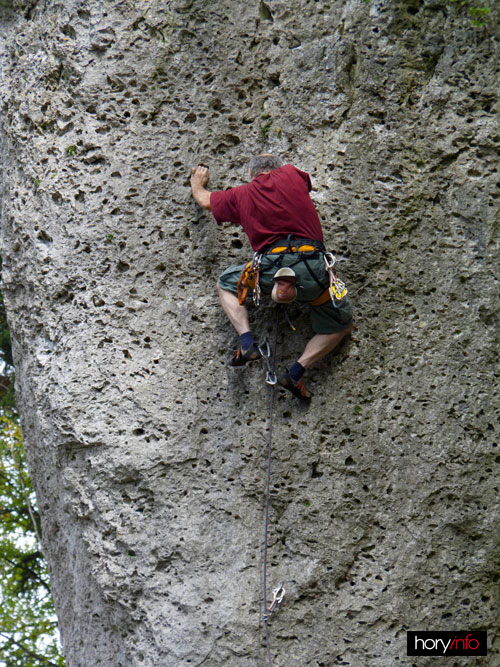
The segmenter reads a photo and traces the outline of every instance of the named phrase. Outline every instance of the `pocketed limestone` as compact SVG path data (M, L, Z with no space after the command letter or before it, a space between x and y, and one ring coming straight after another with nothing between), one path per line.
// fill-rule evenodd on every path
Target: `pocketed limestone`
M44 539L68 667L260 667L267 663L261 621L264 498L269 398L261 365L232 370L226 363L238 341L217 304L214 281L226 265L249 260L251 251L239 227L217 225L191 200L188 177L192 164L209 164L213 189L244 183L249 156L271 150L310 173L328 248L337 255L340 277L347 283L355 314L355 331L338 353L318 364L304 379L315 397L307 410L280 393L274 412L269 588L285 583L286 599L270 625L271 646L276 665L376 667L417 664L406 656L406 630L489 630L489 665L500 664L498 571L499 401L498 387L499 239L498 7L476 28L464 7L447 2L360 1L126 0L5 1L0 8L2 234L3 288L14 342L19 410L43 523ZM279 320L278 368L293 363L310 334L307 314L291 305L296 333ZM274 307L268 302L252 315L256 335L271 335ZM481 658L457 658L450 665L482 665ZM419 667L434 665L433 658L418 658Z

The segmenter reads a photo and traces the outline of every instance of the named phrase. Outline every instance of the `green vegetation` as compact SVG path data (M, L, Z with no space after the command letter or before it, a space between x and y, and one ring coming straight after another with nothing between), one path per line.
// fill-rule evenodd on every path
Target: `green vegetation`
M76 145L70 145L66 147L66 153L70 156L72 156L76 155L77 149Z
M3 297L3 296L0 292L0 361L6 366L5 370L9 373L13 373L13 364L11 342L5 307ZM0 262L0 270L1 268L1 260Z
M40 524L32 487L27 471L25 455L19 425L15 414L4 410L0 418L0 511L2 519L0 525L0 664L14 667L60 667L64 665L57 638L57 623L49 583L47 567L39 545Z
M473 6L468 8L469 13L471 16L471 21L473 26L480 28L485 26L486 24L484 20L489 13L491 12L491 8L481 7L475 7Z
M267 137L269 133L270 128L272 123L270 122L260 127L260 130L263 136L263 137Z
M40 520L30 479L27 470L26 458L13 396L14 373L10 337L2 295L0 293L0 357L2 372L0 379L0 611L0 665L7 667L64 667L64 661L60 650L54 606L50 590L48 569L40 547Z
M473 26L479 28L483 28L486 24L485 19L491 11L491 8L485 7L478 4L478 0L445 0L445 3L453 4L467 14L470 19Z
M480 0L442 0L443 7L451 4L455 6L468 16L472 25L477 28L482 28L486 26L488 16L491 12L491 8L479 4ZM415 2L411 0L407 0L408 7L415 6ZM370 4L371 0L361 0L366 4ZM435 9L437 5L433 3L433 9Z

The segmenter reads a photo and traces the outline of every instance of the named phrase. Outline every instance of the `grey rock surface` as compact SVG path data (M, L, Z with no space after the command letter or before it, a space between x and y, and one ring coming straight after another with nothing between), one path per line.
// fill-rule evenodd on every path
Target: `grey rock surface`
M274 420L269 586L284 582L288 597L271 624L271 645L276 667L436 665L436 659L406 657L406 630L488 629L489 658L448 658L446 665L500 665L499 610L499 297L499 14L494 2L484 28L474 27L465 9L446 1L234 0L4 0L0 3L3 286L15 345L18 402L43 524L45 542L68 667L262 667L266 662L261 616L264 497L269 400L262 367L230 369L226 362L237 342L216 301L215 280L226 264L246 261L252 252L240 228L220 227L190 199L188 169L200 161L210 164L212 189L244 183L249 156L270 149L310 173L328 245L336 254L355 309L356 328L349 342L307 374L314 402L304 410L290 396L278 395ZM310 333L307 314L291 308L298 332L279 322L278 366L293 362ZM252 313L256 333L270 334L273 311L268 303Z

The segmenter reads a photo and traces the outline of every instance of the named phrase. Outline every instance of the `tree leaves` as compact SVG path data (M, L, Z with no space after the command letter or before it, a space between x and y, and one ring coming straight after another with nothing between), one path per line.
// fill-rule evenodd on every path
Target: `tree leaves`
M20 429L15 413L4 410L0 417L0 665L7 667L64 667L64 661L59 646L57 624L46 563L39 544L40 523L33 491L28 473Z

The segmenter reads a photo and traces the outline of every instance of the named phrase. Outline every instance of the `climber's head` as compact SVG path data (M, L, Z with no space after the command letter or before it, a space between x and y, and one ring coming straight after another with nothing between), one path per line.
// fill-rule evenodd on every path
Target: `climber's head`
M254 178L260 174L269 172L282 166L283 164L282 160L273 154L265 153L254 157L250 160L249 167L250 179Z

